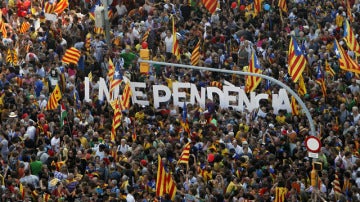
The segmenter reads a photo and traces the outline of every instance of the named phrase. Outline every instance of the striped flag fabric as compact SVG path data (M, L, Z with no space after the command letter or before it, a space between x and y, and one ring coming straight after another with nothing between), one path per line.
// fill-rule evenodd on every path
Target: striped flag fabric
M74 47L72 47L66 50L64 56L63 54L62 62L67 64L74 63L72 64L77 64L80 58L81 54L81 52L77 49Z
M211 81L209 84L209 86L216 87L220 89L222 89L223 85L221 82L217 81Z
M130 102L132 95L131 87L130 82L127 82L124 88L121 98L121 105L122 109L129 109L130 107Z
M335 179L333 181L333 188L334 194L337 200L339 197L342 193L341 193L342 191L340 185L339 177L337 171L335 174Z
M43 202L48 202L51 197L51 195L47 193L44 193L43 196Z
M142 37L142 42L147 42L151 29L149 27L149 30L148 28Z
M217 7L218 1L216 0L202 0L202 3L207 10L212 14L215 13Z
M167 185L166 189L167 193L170 197L173 202L175 199L177 189L175 181L173 179L171 174L169 173L171 172L167 172L166 175L166 187Z
M350 26L349 22L346 19L344 22L344 31L343 38L350 50L354 51L356 53L354 54L360 55L360 46L352 29Z
M331 67L327 60L325 60L325 72L329 73L333 78L335 76L335 72Z
M24 21L21 26L19 32L19 33L23 34L27 32L30 28L30 26L31 26L29 22L25 21Z
M112 82L115 71L115 67L111 59L112 58L109 58L108 65L108 74L107 74L110 85L111 83Z
M2 33L3 38L7 38L7 33L6 24L1 18L0 20L0 30Z
M87 52L91 51L90 50L91 44L91 37L92 37L91 33L89 33L86 35L85 44L86 45L84 45Z
M62 95L59 87L58 84L57 84L54 89L52 93L49 98L48 102L46 106L46 110L53 110L57 108L58 106L58 102L62 97Z
M116 66L113 76L113 78L111 82L110 89L110 95L112 95L114 91L122 82L123 78L120 68L120 66Z
M278 2L278 6L281 10L282 11L286 13L288 12L288 10L286 0L279 0Z
M184 102L182 110L182 119L180 120L180 124L183 130L184 131L188 133L189 135L191 131L190 130L190 129L187 117L187 109L186 102Z
M255 16L261 12L262 10L262 0L254 0L254 16Z
M261 81L261 77L249 76L246 77L245 91L248 93L254 91L260 83ZM250 59L249 65L248 72L253 73L261 74L262 73L260 63L256 55L254 51Z
M275 198L274 202L283 202L285 201L285 197L288 192L288 189L285 187L276 187L275 190Z
M292 79L295 84L299 79L299 78L302 74L307 64L306 59L303 54L300 47L293 36L292 36L290 41L288 55L288 72Z
M111 142L115 142L116 138L116 129L120 126L121 122L122 114L122 110L120 102L120 98L118 97L116 100L116 102L114 112L112 123L112 127L110 137Z
M20 87L22 87L23 83L23 77L20 75L19 74L16 78L17 85Z
M317 73L315 82L320 85L323 96L324 97L326 97L327 93L326 90L325 80L324 73L321 68L320 64L319 64L317 69Z
M301 96L302 96L308 93L307 92L307 91L303 76L301 75L299 78L298 94Z
M190 149L191 145L189 141L184 147L183 151L182 152L178 161L178 164L185 163L183 164L188 164L189 159L190 155Z
M101 27L94 27L94 33L99 34L104 34L104 29Z
M297 104L296 100L294 96L292 96L291 99L291 103L292 115L296 116L299 115L298 105Z
M351 9L349 0L346 0L346 6L347 16L350 22L354 22L354 17L353 17Z
M334 47L334 51L339 61L339 65L341 69L351 72L358 73L360 73L360 66L351 58L349 56L339 44L337 40L335 39Z
M61 0L55 5L54 12L57 13L59 15L67 8L69 7L69 3L68 0Z
M171 200L174 200L175 198L176 192L177 190L175 181L174 181L170 172L166 172L166 171L161 158L159 154L158 157L158 167L157 171L156 190L156 195L157 197L161 197L167 194L170 196Z
M158 167L157 172L156 189L156 196L158 197L162 197L165 193L166 195L166 172L163 164L160 155L158 155Z
M194 49L192 52L191 57L191 64L195 66L198 65L198 64L200 60L200 40L199 40Z
M108 11L108 19L111 20L114 14L111 8L109 6Z
M45 3L44 10L45 13L51 13L49 14L54 13L55 9L55 4L51 2L50 3L49 1Z
M18 64L18 55L16 50L15 49L11 49L9 48L7 52L6 59L6 61L7 63L15 65Z
M176 57L178 61L180 58L179 44L177 38L177 33L175 25L175 18L173 15L172 20L172 31L173 43L172 52Z

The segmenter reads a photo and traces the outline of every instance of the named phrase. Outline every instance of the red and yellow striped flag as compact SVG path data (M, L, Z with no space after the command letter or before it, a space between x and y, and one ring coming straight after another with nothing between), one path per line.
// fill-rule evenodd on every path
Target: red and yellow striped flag
M142 38L142 42L147 42L149 35L151 29L150 28L148 29L147 30L144 34Z
M286 5L286 0L279 0L278 2L278 6L281 10L282 11L287 13L288 12L287 3Z
M335 76L335 72L331 67L327 60L325 60L325 72L329 73L333 78Z
M202 3L205 7L211 14L215 13L217 7L218 1L216 0L202 0Z
M213 81L209 83L209 86L216 87L220 89L222 89L223 85L221 82L215 81Z
M165 193L166 195L166 172L163 164L160 155L158 155L158 167L157 172L156 189L156 196L158 197L162 197Z
M301 75L299 78L298 94L301 96L305 95L307 92L307 91L304 80L303 76Z
M89 33L86 35L85 44L85 48L88 53L90 51L91 43L91 37L92 37L91 33Z
M289 190L285 187L276 187L275 190L275 198L274 202L283 202L285 201L285 197L288 191Z
M70 47L72 48L67 49L62 59L62 62L68 64L70 63L77 64L80 58L81 54L81 52L77 49L74 47Z
M339 199L340 194L341 196L341 191L342 191L340 187L340 183L338 174L337 171L335 174L335 178L333 182L333 186L334 194L336 199Z
M172 32L173 42L172 53L176 56L177 60L180 60L180 56L179 45L177 38L177 33L175 25L175 20L173 15L172 17Z
M130 87L130 82L127 82L124 88L123 93L121 97L121 105L122 109L129 109L130 107L130 101L132 96L131 85Z
M171 172L167 172L166 175L166 184L167 188L166 186L167 191L166 191L167 193L170 197L173 202L175 199L177 189L175 181L173 179L171 174L169 173Z
M25 21L24 21L21 26L19 32L19 33L23 34L27 32L30 28L30 26L31 26L29 22Z
M294 96L292 96L291 99L291 103L292 115L296 116L299 115L298 105L297 104L296 100Z
M116 129L120 126L121 122L122 114L122 110L119 98L116 99L116 100L114 112L112 123L112 127L110 137L111 142L115 142L116 138Z
M18 54L16 50L15 49L11 49L9 48L7 52L6 58L6 62L9 63L14 64L12 65L17 65L18 63Z
M344 38L343 38L350 50L355 51L353 52L357 55L360 55L360 46L357 40L356 39L356 35L353 31L353 30L350 26L349 22L346 19L344 22L344 35L343 33Z
M339 44L337 40L335 39L334 47L334 51L339 61L339 64L340 68L346 71L348 71L356 73L360 73L360 67L357 63L357 62L352 59Z
M253 76L246 76L246 78L245 91L248 93L254 91L261 82L261 77ZM253 73L261 74L262 73L260 63L254 51L250 60L248 72Z
M346 1L347 16L350 22L354 22L354 17L353 17L351 9L349 0Z
M46 106L46 110L53 110L57 108L58 106L58 102L62 97L61 91L58 85L57 84L53 91L51 95L50 96L50 97Z
M99 34L104 34L104 29L100 27L94 27L94 33Z
M55 9L55 5L53 3L47 2L46 1L44 8L44 12L47 13L54 13Z
M178 161L178 164L182 163L187 164L188 164L189 159L190 155L190 149L191 145L189 141L184 147L184 148Z
M194 49L192 52L191 57L191 64L195 66L198 65L198 64L200 60L200 40L199 40Z
M111 59L112 58L109 58L108 65L108 74L107 74L110 85L111 83L112 82L115 71L115 67Z
M43 196L43 202L48 202L51 197L51 195L47 193L44 193Z
M62 15L61 14L65 9L69 7L69 3L68 0L61 0L55 5L54 12L57 13L58 15Z
M7 34L6 23L2 21L4 20L0 19L0 30L2 33L3 38L7 38Z
M303 72L304 71L307 64L306 58L304 56L302 52L300 47L296 41L294 37L291 37L288 54L288 72L294 82L296 83Z
M254 17L258 15L262 10L262 0L254 0Z
M108 19L110 20L113 16L114 14L112 10L110 8L108 11Z

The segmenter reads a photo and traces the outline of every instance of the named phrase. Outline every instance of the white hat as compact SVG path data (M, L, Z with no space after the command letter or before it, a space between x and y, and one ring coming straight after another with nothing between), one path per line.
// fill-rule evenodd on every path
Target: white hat
M15 112L11 112L9 115L10 118L14 118L18 116L17 115Z
M274 128L274 124L270 123L269 126L269 128Z

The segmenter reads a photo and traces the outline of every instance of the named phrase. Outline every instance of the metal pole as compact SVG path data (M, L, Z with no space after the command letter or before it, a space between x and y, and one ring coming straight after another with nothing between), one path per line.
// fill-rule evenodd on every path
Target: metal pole
M105 28L105 32L106 42L109 48L110 46L111 48L110 33L110 28L108 16L108 0L104 0L103 2L102 0L104 9L103 12L104 10L103 16Z
M269 80L274 83L286 89L296 100L302 108L304 110L305 114L308 119L310 127L311 134L308 135L316 136L316 133L314 123L309 110L308 109L305 104L299 96L288 86L280 81L275 79L272 77L266 75L254 73L239 71L220 69L219 69L204 67L189 65L179 64L173 63L159 62L155 61L138 59L138 62L142 62L152 64L156 64L166 66L172 66L190 69L193 69L205 71L209 71L222 73L229 74L234 74L246 76L254 76Z

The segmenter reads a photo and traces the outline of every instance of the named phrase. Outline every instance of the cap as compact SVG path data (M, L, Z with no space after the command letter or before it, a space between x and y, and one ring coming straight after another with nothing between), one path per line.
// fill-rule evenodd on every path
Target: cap
M17 115L15 112L11 112L9 115L10 118L14 118L18 116Z

